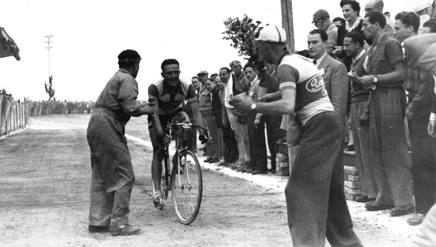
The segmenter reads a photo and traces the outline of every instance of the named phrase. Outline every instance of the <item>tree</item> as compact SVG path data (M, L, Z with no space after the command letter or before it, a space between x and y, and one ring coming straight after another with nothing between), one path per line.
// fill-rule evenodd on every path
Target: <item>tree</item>
M231 46L238 50L238 54L246 59L250 61L255 61L256 54L254 44L255 37L256 35L256 31L261 23L260 21L254 21L245 14L241 20L237 17L233 18L229 17L223 22L227 29L221 34L224 34L223 40L231 40Z

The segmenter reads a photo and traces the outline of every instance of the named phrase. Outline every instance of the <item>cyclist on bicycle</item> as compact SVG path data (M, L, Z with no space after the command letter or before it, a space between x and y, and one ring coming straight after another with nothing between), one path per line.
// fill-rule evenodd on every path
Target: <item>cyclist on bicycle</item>
M162 162L165 157L165 147L170 143L171 138L166 127L171 121L182 109L185 105L189 108L194 125L203 127L198 129L200 134L199 138L203 143L207 138L207 133L205 130L204 122L198 107L198 99L193 85L182 80L179 77L180 72L179 67L179 62L175 59L165 59L161 65L162 72L161 74L163 78L155 83L151 84L148 89L149 101L158 105L159 111L149 116L149 132L153 147L152 175L153 185L153 202L155 206L160 209L164 207L165 201L161 189L160 183L162 171Z

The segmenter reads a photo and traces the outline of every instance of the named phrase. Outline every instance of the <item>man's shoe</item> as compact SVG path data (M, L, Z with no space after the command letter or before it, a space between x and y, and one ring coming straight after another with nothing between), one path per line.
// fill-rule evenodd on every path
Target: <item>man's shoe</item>
M101 233L108 232L109 230L109 226L101 226L89 225L88 227L88 231L91 233Z
M254 170L251 168L249 167L245 169L244 168L243 172L250 173L251 174Z
M385 210L390 209L394 207L393 205L389 205L379 204L374 202L370 202L365 205L365 206L368 212L369 211L374 211Z
M212 158L208 157L204 160L204 162L209 163L209 162L211 159Z
M410 214L415 212L415 207L412 205L406 205L404 206L399 206L395 207L391 210L390 215L393 217L405 215Z
M266 174L267 172L268 171L255 170L254 169L252 173L253 175L262 174Z
M220 161L218 158L213 158L211 159L210 159L206 162L211 163L216 163Z
M412 226L415 226L421 224L424 218L424 215L419 213L415 214L411 217L412 218L407 219L408 224Z
M238 161L238 162L233 163L229 166L233 169L237 169L242 166L245 162L243 162Z
M124 236L135 235L139 234L141 230L140 228L136 228L132 226L129 224L124 224L126 225L115 226L111 226L110 228L110 232L112 236Z
M358 202L364 202L362 203L366 202L369 202L370 200L367 196L363 196L359 195L355 197L355 201Z
M218 166L227 167L230 163L231 162L222 161L224 162L220 162L218 165Z

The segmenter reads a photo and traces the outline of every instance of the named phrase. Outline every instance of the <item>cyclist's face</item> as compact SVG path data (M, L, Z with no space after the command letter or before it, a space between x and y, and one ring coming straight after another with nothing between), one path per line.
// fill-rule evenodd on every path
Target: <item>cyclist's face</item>
M179 67L179 65L175 64L169 64L164 67L164 71L162 73L163 78L169 81L178 81L179 79L180 72Z

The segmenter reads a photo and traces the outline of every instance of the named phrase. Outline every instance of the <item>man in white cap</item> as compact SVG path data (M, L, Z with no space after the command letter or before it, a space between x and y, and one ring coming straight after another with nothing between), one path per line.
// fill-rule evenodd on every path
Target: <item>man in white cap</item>
M276 76L279 80L281 99L272 102L254 103L250 98L234 97L231 101L234 107L262 113L279 114L289 114L300 126L299 148L285 192L287 203L288 222L294 247L307 246L324 246L326 236L331 246L363 246L354 232L351 219L346 202L343 187L342 141L344 132L341 126L341 120L338 114L334 110L324 86L323 77L312 61L300 56L288 53L286 46L286 34L283 28L271 25L260 30L256 43L257 52L260 58L269 63L278 65Z

